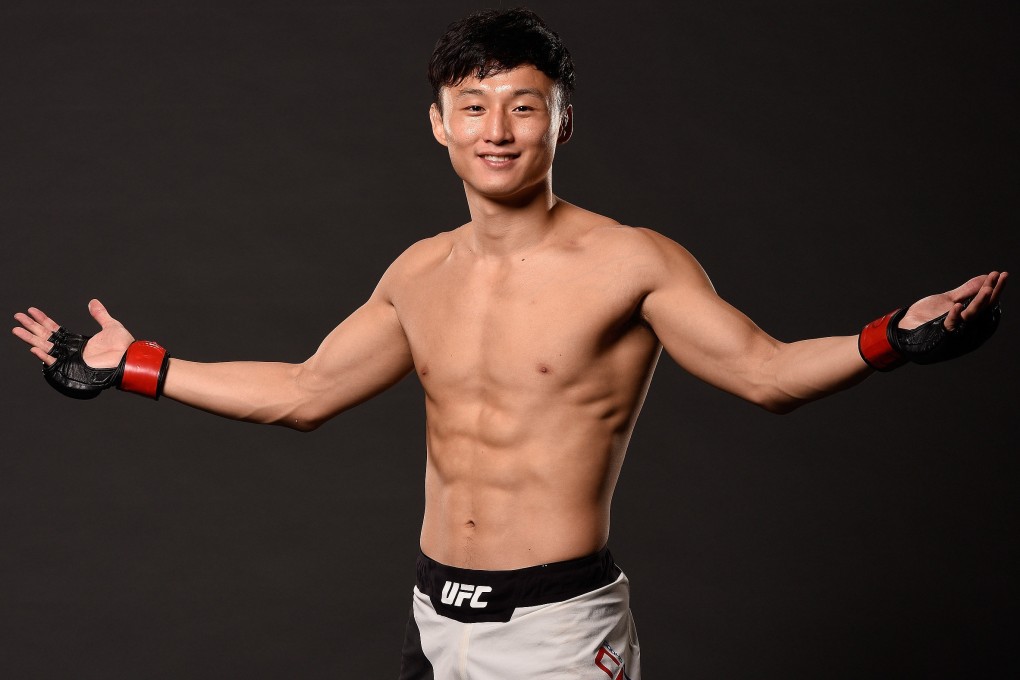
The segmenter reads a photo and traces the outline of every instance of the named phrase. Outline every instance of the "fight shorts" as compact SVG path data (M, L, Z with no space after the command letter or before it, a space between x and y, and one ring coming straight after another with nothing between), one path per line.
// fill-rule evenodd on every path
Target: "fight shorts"
M629 605L629 583L606 548L592 555L572 560L507 571L482 571L445 566L421 554L417 563L417 580L405 638L399 680L639 680L639 645Z

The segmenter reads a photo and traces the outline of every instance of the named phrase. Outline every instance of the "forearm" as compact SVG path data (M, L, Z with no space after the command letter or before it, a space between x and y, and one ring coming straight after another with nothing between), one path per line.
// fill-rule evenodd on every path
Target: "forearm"
M301 385L304 368L299 364L256 362L198 363L173 358L169 365L163 395L196 408L221 416L250 422L279 424L301 430L312 430L319 422L310 412L308 393Z
M786 413L803 404L858 384L874 371L861 358L857 344L858 336L848 336L819 338L788 343L776 343L771 356L762 366L762 384L765 386L756 402L771 412Z

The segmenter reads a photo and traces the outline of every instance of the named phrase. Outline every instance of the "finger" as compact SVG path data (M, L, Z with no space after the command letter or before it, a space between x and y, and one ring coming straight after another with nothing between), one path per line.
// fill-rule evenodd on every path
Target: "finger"
M111 316L103 304L97 299L92 299L89 303L88 308L90 313L93 317L100 325L104 329L110 326L121 324Z
M992 271L982 280L981 290L988 289L989 293L993 291L1001 277L1000 273L996 271Z
M44 328L45 328L48 334L56 331L60 328L60 325L39 309L34 307L29 307L27 311L31 318Z
M999 276L991 295L990 304L994 304L998 303L1001 294L1005 287L1008 277L1008 272L1002 272Z
M971 299L968 304L962 318L966 321L981 313L992 304L991 300L1000 278L999 272L991 272L983 280L979 289Z
M984 284L989 275L980 275L972 278L960 286L945 293L953 302L963 302L975 296Z
M44 338L24 328L16 327L12 330L14 335L32 347L37 348L47 354L52 348L53 344Z
M56 360L56 358L50 356L43 351L34 347L30 349L30 352L48 366L52 365Z
M943 321L943 325L947 331L952 332L957 328L963 318L963 314L965 309L963 303L955 303L952 307Z
M968 320L981 313L988 305L988 301L990 297L992 288L982 287L967 304L963 316L964 320Z
M44 340L48 340L53 332L26 314L18 312L13 317L28 331Z

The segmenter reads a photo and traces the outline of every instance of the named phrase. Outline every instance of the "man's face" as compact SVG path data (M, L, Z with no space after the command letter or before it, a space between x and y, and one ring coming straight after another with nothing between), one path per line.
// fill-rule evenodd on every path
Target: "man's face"
M571 131L571 108L561 106L555 82L534 67L527 65L480 79L471 76L455 86L444 87L441 92L442 114L434 103L430 111L433 132L437 140L448 148L454 170L470 189L490 198L511 198L548 181L557 144L566 143Z

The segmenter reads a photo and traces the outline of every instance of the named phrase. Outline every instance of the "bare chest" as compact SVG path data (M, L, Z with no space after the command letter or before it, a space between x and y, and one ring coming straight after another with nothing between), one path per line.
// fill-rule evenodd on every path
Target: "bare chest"
M412 350L417 371L427 391L449 388L474 391L496 388L563 386L574 382L612 355L615 347L634 332L642 292L618 265L577 261L559 257L539 257L494 265L445 263L419 277L400 299L397 310Z

